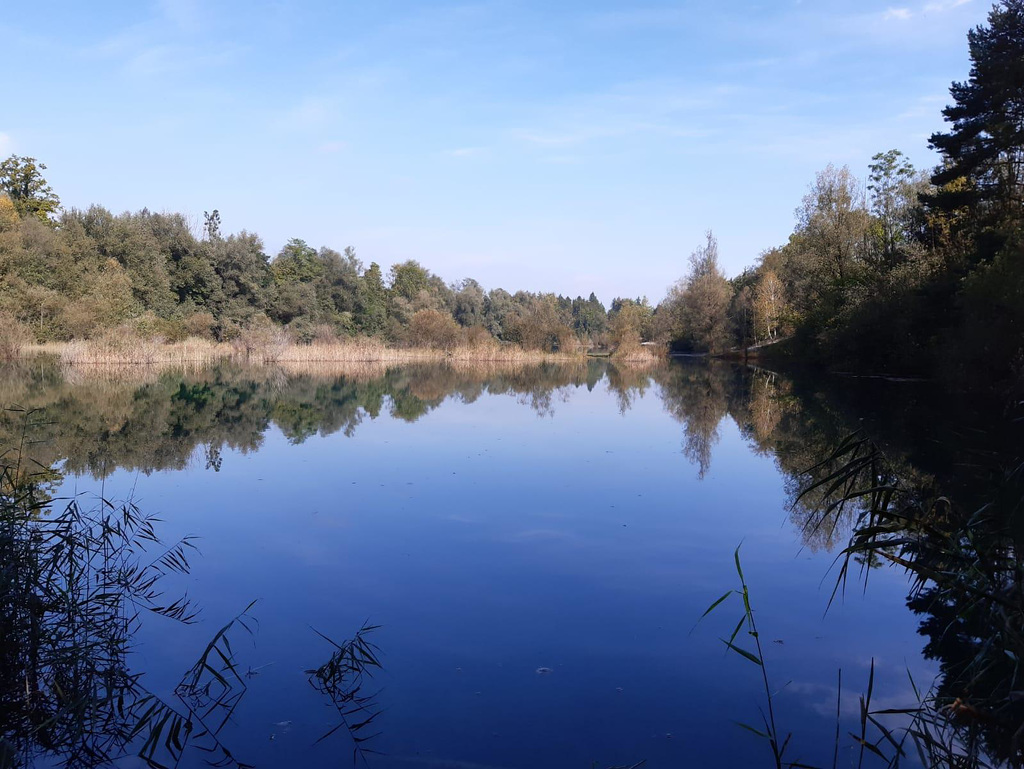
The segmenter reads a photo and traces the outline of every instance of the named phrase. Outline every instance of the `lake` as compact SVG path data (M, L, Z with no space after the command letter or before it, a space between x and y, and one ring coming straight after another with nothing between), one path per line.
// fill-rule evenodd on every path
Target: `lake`
M117 659L155 699L205 714L183 746L180 766L199 766L212 756L264 767L349 765L356 747L371 767L502 769L549 767L721 767L773 765L768 744L736 722L760 728L765 695L759 666L724 647L743 611L735 596L701 619L710 604L739 583L733 554L738 550L753 604L780 732L793 732L788 759L832 766L838 706L845 724L837 765L856 765L857 699L874 667L873 703L895 708L915 702L908 672L927 689L939 665L923 658L918 616L907 609L908 578L896 568L873 568L866 590L855 573L832 605L836 556L850 534L850 511L821 521L806 498L796 503L802 474L857 429L875 439L905 477L936 479L969 499L981 486L942 441L979 419L966 408L938 409L929 384L789 374L719 362L681 361L639 370L595 360L572 367L365 366L311 371L220 369L191 372L62 372L43 361L5 370L0 378L0 400L39 411L4 415L4 446L30 438L22 453L56 472L40 486L57 498L133 500L165 544L194 535L188 573L164 568L156 603L165 608L186 593L197 616L189 623L143 611ZM380 666L367 669L350 727L378 713L353 739L335 707L342 692L314 673L366 624ZM40 736L10 715L20 707L5 695L12 764L55 765L82 746ZM217 660L183 695L182 682L219 630L246 611L228 630L230 667ZM3 685L20 686L9 648ZM752 640L742 630L735 643L749 649ZM116 765L143 766L139 758L123 758ZM165 551L149 541L149 561Z

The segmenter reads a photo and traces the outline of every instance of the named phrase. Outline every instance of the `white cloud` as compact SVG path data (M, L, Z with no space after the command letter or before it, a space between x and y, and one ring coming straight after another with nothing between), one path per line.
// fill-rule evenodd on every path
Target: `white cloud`
M886 9L882 16L883 20L905 21L921 14L935 14L948 12L972 2L972 0L934 0L925 4L917 11L907 7L891 7Z
M934 121L942 109L949 101L948 90L932 94L928 94L920 96L908 102L905 109L897 114L896 118L900 120L919 119L928 119Z
M902 21L909 20L913 15L912 11L908 8L902 7L900 8L889 8L884 12L883 17L884 20L897 20Z
M13 151L14 145L13 139L9 134L0 132L0 156L5 156Z
M964 5L973 0L940 0L926 4L923 9L926 12L935 13L939 13L948 11Z
M118 31L97 43L85 45L79 52L88 59L107 59L119 62L123 72L130 77L147 79L170 74L213 69L236 59L244 49L232 42L213 46L190 40L185 36L173 34L167 25L148 22L136 24Z

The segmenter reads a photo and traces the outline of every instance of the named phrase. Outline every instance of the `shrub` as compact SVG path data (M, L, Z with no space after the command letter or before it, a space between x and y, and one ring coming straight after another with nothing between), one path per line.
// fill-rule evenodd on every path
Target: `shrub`
M232 344L237 354L249 361L276 362L280 360L290 341L288 334L282 329L276 326L268 318L258 316L232 340Z
M420 310L412 316L406 336L408 343L412 346L433 349L449 350L457 346L461 336L461 329L451 315L435 310Z
M187 337L193 337L211 340L215 338L214 330L217 325L216 319L210 312L204 311L200 311L192 314L185 318L182 325Z
M33 336L27 327L14 316L8 313L2 313L0 317L0 360L11 361L19 357L24 346L34 341Z
M296 318L289 323L286 328L287 338L301 344L309 344L314 341L320 327L315 325L305 318Z
M573 330L567 327L564 327L558 330L557 337L557 352L571 355L584 354L586 350L582 340L576 334Z
M312 343L328 345L338 343L338 337L333 327L328 324L319 324L313 328Z
M476 325L464 329L463 334L464 343L471 348L492 347L496 347L498 343L487 329L482 326Z

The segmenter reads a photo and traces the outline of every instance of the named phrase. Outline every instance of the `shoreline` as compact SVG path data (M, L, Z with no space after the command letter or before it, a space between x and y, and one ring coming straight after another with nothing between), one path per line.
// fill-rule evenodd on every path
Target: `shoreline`
M232 342L217 342L195 338L170 343L136 338L107 338L100 340L82 340L28 344L23 346L15 360L26 360L39 357L53 357L64 367L73 369L171 367L199 368L224 363L261 366L300 366L305 365L442 363L532 365L585 363L594 357L589 351L551 352L524 349L516 345L496 343L464 345L443 349L420 347L393 347L379 341L366 339L307 343L273 341L255 345ZM603 360L626 365L653 365L666 361L667 357L643 349L599 356Z

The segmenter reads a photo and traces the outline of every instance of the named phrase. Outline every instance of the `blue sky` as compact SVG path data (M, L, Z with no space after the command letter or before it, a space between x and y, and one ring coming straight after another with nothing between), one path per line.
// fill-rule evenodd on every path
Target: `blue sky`
M815 172L829 163L847 164L862 178L873 153L899 147L921 168L935 163L926 136L940 128L949 83L967 76L966 31L984 20L991 3L980 0L649 2L506 0L455 3L402 1L204 2L197 0L18 3L0 0L6 68L0 118L0 152L35 156L50 166L47 175L66 206L183 211L201 223L203 210L220 209L225 229L257 231L272 254L291 236L340 249L352 244L365 264L417 259L449 281L473 276L489 288L548 290L574 295L595 291L607 304L615 294L658 298L685 270L688 256L710 227L719 239L723 268L732 276L792 231L793 213Z

